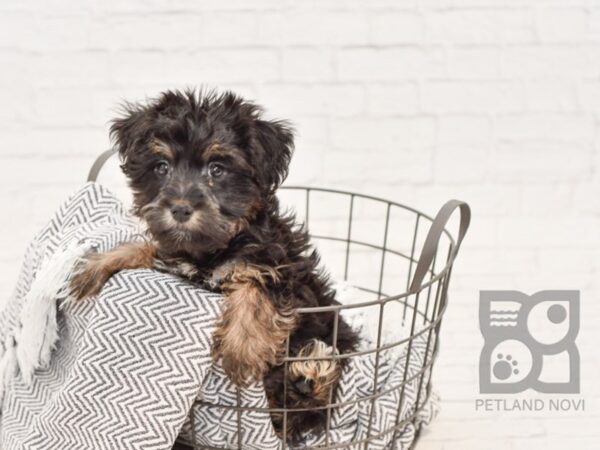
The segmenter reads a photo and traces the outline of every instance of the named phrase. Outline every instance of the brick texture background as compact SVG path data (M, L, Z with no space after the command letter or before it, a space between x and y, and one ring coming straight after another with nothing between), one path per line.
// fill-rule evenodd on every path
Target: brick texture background
M291 118L298 128L297 150L288 183L337 187L379 195L434 213L445 200L455 197L469 201L474 211L473 225L456 266L435 379L444 401L441 416L423 438L421 449L510 449L557 448L590 449L598 447L600 415L599 351L600 285L600 3L593 0L303 0L223 0L103 0L4 0L0 5L0 199L0 293L5 299L13 286L26 242L67 194L80 185L94 156L108 146L107 125L121 99L141 99L165 89L201 85L233 89L266 105L270 116ZM479 289L516 289L528 292L556 288L582 289L582 324L578 341L582 363L582 395L586 402L585 413L476 413L478 355L483 342L476 321ZM123 185L118 176L105 175L110 182Z

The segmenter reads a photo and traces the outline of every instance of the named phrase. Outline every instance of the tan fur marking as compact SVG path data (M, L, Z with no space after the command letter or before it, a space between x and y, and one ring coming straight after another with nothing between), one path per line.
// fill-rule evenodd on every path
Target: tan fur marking
M127 269L150 268L154 267L154 261L156 254L156 248L153 244L146 242L134 242L121 245L106 253L92 253L85 257L85 259L70 282L71 293L76 299L80 299L98 294L105 283L112 275L119 271Z
M232 381L241 386L252 380L261 380L270 366L280 363L286 340L296 325L296 315L292 310L279 311L273 306L264 289L265 277L273 275L262 270L257 266L237 265L221 286L225 296L223 315L214 334L213 358L217 359L221 356L223 368Z
M207 147L202 156L205 162L209 161L213 158L225 157L229 158L233 161L240 167L250 171L254 171L251 165L249 165L245 158L244 153L239 149L233 146L225 146L218 142L214 142Z
M228 152L217 142L212 142L205 150L203 156L204 159L208 161L211 158L220 156L228 154Z
M315 359L292 362L289 366L289 372L291 377L298 379L302 377L313 382L313 396L322 403L328 402L330 392L337 382L340 376L340 370L338 362L332 358L334 355L332 347L317 339L313 339L312 341L301 349L297 356L304 358L330 358L328 359Z
M190 206L191 208L191 204L188 200L182 199L177 199L172 201L172 206L178 205L179 206Z
M174 152L167 144L160 140L155 138L151 141L149 145L150 151L158 156L161 156L171 161L174 157Z

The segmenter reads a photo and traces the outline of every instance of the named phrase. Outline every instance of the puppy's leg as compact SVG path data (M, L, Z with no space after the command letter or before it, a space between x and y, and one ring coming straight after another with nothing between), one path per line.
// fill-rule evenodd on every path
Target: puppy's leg
M222 365L229 378L237 384L242 385L252 380L262 380L270 365L278 364L285 349L286 339L296 326L296 316L292 309L286 308L277 308L269 295L269 290L265 282L265 276L272 276L272 271L242 264L237 264L226 279L221 282L221 289L224 295L224 310L219 324L214 334L213 355L214 360L222 358Z
M304 396L314 399L316 404L321 405L326 404L329 400L330 391L334 388L341 375L340 363L333 358L334 354L332 347L317 339L313 339L299 351L297 357L308 358L312 358L310 360L298 361L292 362L289 366L289 373L290 381L296 390Z
M154 260L156 256L156 248L153 244L146 242L133 242L121 245L106 253L92 253L87 256L70 282L71 294L77 300L98 294L102 287L111 276L117 272L127 269L152 268L154 264Z

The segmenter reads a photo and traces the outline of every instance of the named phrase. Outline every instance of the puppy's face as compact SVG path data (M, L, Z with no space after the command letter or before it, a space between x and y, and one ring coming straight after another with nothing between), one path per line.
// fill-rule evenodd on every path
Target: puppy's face
M250 225L260 211L274 201L273 192L286 176L293 145L292 131L283 123L262 121L260 108L230 93L221 95L172 92L167 92L147 105L127 105L125 118L115 120L110 130L123 160L123 168L134 191L135 212L147 222L149 229L164 253L174 255L189 254L198 258L227 247L232 238Z

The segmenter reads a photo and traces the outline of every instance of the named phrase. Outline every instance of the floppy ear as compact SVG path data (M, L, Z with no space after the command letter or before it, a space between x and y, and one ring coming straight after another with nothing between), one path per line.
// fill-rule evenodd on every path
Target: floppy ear
M144 146L151 137L153 128L153 112L151 106L143 106L138 104L126 103L122 109L122 116L113 120L110 130L110 137L116 148L122 161L121 168L125 174L133 181L138 181L142 179L145 173L145 167Z
M264 152L265 179L268 186L269 190L273 191L278 188L287 176L289 166L294 148L294 137L293 130L289 123L282 121L274 121L256 120L257 139Z
M110 129L110 136L122 160L126 161L129 154L145 136L148 128L147 115L147 109L132 103L125 103L122 108L122 117L113 120Z

